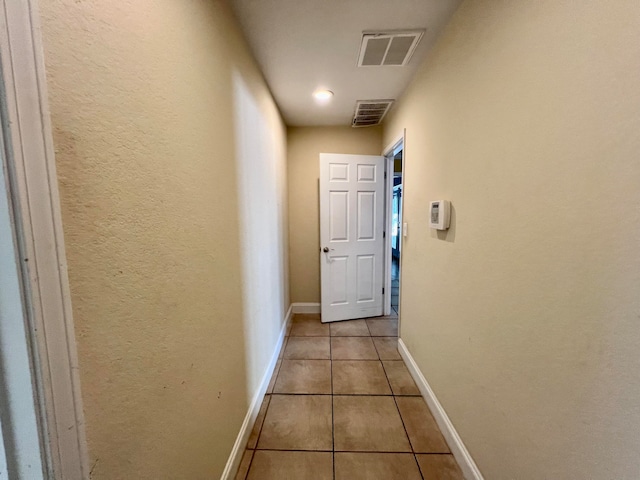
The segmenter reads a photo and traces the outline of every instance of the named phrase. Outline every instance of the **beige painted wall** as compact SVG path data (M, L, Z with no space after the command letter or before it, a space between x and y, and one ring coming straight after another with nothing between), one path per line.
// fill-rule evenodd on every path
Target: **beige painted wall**
M319 153L333 153L379 155L382 149L382 127L353 128L347 127L288 127L288 148L287 152L289 204L289 245L291 302L320 303L319 237L319 199L318 195L319 169Z
M640 476L640 354L640 87L640 3L635 0L574 2L550 0L503 1L467 0L453 18L438 45L386 123L383 135L388 142L406 126L405 220L409 223L409 237L403 245L401 335L487 479L632 479ZM447 234L437 234L427 227L428 200L451 199L453 209L452 227Z
M57 163L91 465L94 479L211 479L220 477L247 410L271 358L288 304L286 216L286 130L264 82L241 37L229 9L220 1L110 1L40 0L52 122Z

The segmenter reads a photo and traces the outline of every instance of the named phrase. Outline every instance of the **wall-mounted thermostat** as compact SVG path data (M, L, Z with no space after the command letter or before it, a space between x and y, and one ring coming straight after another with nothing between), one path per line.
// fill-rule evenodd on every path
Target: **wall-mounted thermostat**
M441 230L445 230L449 228L450 222L450 202L445 200L438 200L430 202L430 207L429 211L430 219L430 228Z

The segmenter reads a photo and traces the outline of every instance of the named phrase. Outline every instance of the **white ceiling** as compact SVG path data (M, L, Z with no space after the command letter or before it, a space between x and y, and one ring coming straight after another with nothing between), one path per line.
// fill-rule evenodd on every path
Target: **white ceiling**
M260 66L287 124L293 126L351 125L356 100L385 99L397 99L406 87L440 32L462 0L229 0L242 26L243 31ZM427 29L409 64L404 67L355 67L363 31L383 30ZM311 94L321 88L332 90L336 95L327 105L317 105Z

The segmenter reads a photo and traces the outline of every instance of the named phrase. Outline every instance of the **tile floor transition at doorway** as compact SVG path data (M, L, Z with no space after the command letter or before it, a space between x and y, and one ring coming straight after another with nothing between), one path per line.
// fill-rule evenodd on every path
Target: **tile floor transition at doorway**
M391 275L391 310L393 315L397 316L399 312L399 301L400 279L400 266L399 259L395 257L392 258Z
M392 316L321 324L319 314L296 314L291 322L279 359L243 456L236 480L414 480L462 480L463 476L427 406L397 350L398 320Z

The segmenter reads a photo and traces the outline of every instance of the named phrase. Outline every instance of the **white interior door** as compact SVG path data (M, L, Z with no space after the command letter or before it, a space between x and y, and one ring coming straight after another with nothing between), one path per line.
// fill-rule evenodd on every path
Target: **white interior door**
M320 217L321 309L323 322L378 316L382 315L383 305L384 207L384 157L378 156L335 154L320 154Z

